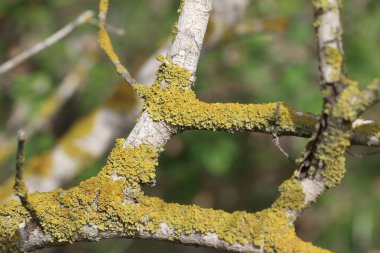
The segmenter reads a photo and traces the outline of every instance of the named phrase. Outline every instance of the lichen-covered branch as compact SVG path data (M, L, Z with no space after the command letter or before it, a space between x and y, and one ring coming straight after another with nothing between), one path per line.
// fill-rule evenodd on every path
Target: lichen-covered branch
M28 205L34 212L42 227L37 226L31 218L29 213L21 204L14 200L9 201L0 207L0 252L15 251L29 251L50 246L61 245L83 240L96 241L103 238L118 237L152 239L171 241L200 246L210 247L239 252L319 252L330 252L313 246L298 239L293 226L287 222L285 209L279 206L268 209L254 214L250 214L243 211L228 213L219 210L205 209L195 206L166 203L157 198L144 196L141 191L140 184L146 184L151 182L155 176L154 170L157 163L159 150L144 144L134 147L123 147L124 140L120 139L111 153L105 166L99 175L83 182L78 186L68 190L59 190L48 193L33 193L28 196ZM300 195L294 195L293 199L297 201Z
M343 74L343 54L341 40L342 30L340 20L340 4L338 0L329 0L325 1L313 0L315 19L314 23L316 31L322 87L324 95L324 102L323 111L318 124L317 128L308 144L304 153L303 161L299 169L295 174L295 180L290 180L284 183L283 191L281 196L275 204L280 200L281 206L287 206L289 217L296 218L327 189L338 185L343 177L345 172L345 153L350 144L349 140L352 130L352 122L358 118L357 108L352 108L350 103L358 92L358 87L357 83L345 78ZM298 202L300 205L295 208L289 204L289 201L282 201L283 196L294 194L294 185L300 186L304 195L303 201ZM293 185L290 187L286 184Z
M315 130L310 122L317 122L316 117L310 114L300 113L280 103L262 105L210 104L199 101L190 89L195 80L195 73L212 4L211 0L187 0L181 4L179 21L176 27L176 35L168 57L158 56L161 63L155 82L151 88L136 84L132 85L145 100L143 113L127 140L119 139L106 164L97 176L81 182L79 186L66 190L58 190L47 193L35 193L28 196L27 205L21 205L15 201L10 201L0 208L0 251L13 251L28 250L85 240L94 241L104 238L117 237L156 239L242 252L280 252L284 253L305 252L329 252L302 241L295 235L294 220L327 189L339 184L345 172L345 152L349 145L353 127L374 136L378 131L378 123L371 123L375 128L368 131L368 124L358 122L358 115L369 106L363 102L354 103L365 93L360 91L357 83L345 77L343 73L343 54L341 44L340 6L338 0L313 0L316 17L315 23L318 40L324 107ZM300 167L291 178L280 185L280 195L270 208L253 214L242 212L227 213L222 211L184 205L166 203L159 199L145 196L141 189L143 184L155 184L155 170L160 152L173 134L186 129L198 129L239 131L243 129L271 133L275 135L300 131L308 127L313 133ZM99 40L115 65L121 65L113 51L109 38L102 36L102 31ZM108 0L101 0L100 21L104 23ZM123 69L117 69L123 74Z
M130 85L120 84L106 101L100 106L74 124L51 150L32 157L25 169L25 181L30 192L39 191L49 191L61 187L63 183L68 182L77 174L79 170L97 159L105 153L109 148L114 138L118 136L126 126L133 123L139 110L137 105L138 101ZM12 186L14 180L11 178L0 186L0 202L12 194Z
M319 57L319 63L322 85L326 86L327 84L331 84L339 81L343 73L343 53L342 40L341 36L343 32L340 20L340 1L336 0L312 0L314 8L314 16L315 14L314 26L316 31L317 43L317 49ZM326 96L331 96L327 92L330 90L325 90Z
M169 55L169 60L180 67L187 70L191 77L191 82L195 81L195 74L207 26L207 24L212 7L213 0L185 0L179 11L180 14L178 23L176 26L176 32ZM151 119L147 111L144 111L141 116L138 122L126 140L125 146L129 145L133 146L144 143L150 144L154 147L163 147L174 133L175 134L178 130L177 128L162 121L156 122ZM162 86L166 84L167 80L163 80Z

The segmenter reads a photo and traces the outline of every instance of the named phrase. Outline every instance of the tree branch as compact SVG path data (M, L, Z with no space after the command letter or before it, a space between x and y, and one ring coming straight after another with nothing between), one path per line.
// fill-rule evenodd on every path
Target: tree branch
M87 10L78 16L75 20L71 22L55 33L43 41L12 59L0 65L0 75L1 75L13 68L27 59L37 54L60 40L65 37L69 34L77 27L85 23L90 21L94 15L93 11Z

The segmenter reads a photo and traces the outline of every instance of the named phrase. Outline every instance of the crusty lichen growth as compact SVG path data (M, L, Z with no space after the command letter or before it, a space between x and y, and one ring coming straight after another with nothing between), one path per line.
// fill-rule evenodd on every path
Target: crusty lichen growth
M178 15L180 15L181 14L185 4L185 0L180 0L180 4L178 9L177 10Z
M206 103L197 99L193 90L187 88L190 84L190 72L183 68L174 64L170 60L159 57L158 58L162 63L157 74L157 79L150 89L143 85L134 85L138 93L145 101L144 107L155 121L159 121L163 120L169 124L185 128L189 128L211 130L223 130L232 132L246 130L273 133L279 136L285 134L291 135L297 133L302 133L306 136L312 131L314 126L318 119L310 113L298 113L282 102L277 116L276 113L277 103L257 104L217 103Z
M15 200L11 200L0 206L0 252L20 252L17 247L17 244L20 238L19 227L22 222L27 222L30 218L27 211L19 202Z
M83 226L89 223L96 226L100 230L106 230L123 231L127 222L130 218L129 214L134 211L133 206L126 203L134 203L142 194L140 187L141 184L149 183L153 181L155 177L154 172L158 157L158 150L150 147L149 145L142 145L135 147L129 147L123 148L124 139L119 139L115 147L109 156L106 165L98 176L81 182L79 186L66 191L59 190L48 193L38 193L30 194L28 198L30 208L34 210L40 223L48 233L52 235L55 241L60 242L73 242ZM127 228L131 233L137 230L136 220L132 220Z
M299 213L300 213L306 208L305 203L305 196L304 192L303 187L299 180L298 180L293 177L293 178L290 179L285 181L279 188L279 189L281 193L280 197L277 199L273 205L274 208L292 211Z
M191 206L167 203L157 198L142 195L140 184L151 182L155 178L154 170L157 163L159 150L144 144L136 147L123 147L124 139L119 139L109 157L105 166L99 175L83 182L78 186L68 190L59 190L47 193L34 193L29 195L28 199L30 208L34 210L35 214L46 233L51 234L53 242L73 242L80 236L88 236L83 234L83 226L90 226L99 232L106 231L118 232L133 236L140 232L145 231L153 235L158 232L162 224L169 226L173 232L169 236L168 240L180 240L181 236L196 233L206 234L215 233L220 239L232 244L252 244L258 247L262 247L268 252L328 252L304 242L297 237L293 225L289 222L286 211L289 206L278 205L257 213L251 214L241 211L230 213L219 210L205 209L192 205ZM10 245L7 240L14 243L20 222L29 220L28 213L16 202L7 202L6 208L0 206L0 242L9 249L17 250L16 245ZM288 195L289 200L295 201L294 205L298 207L301 194L298 183L291 181L282 187L283 191L290 189L297 189L295 196ZM89 236L88 240L95 240L98 238Z
M312 0L312 4L313 4L315 9L325 12L328 11L337 11L340 6L340 3L337 4L339 5L332 4L331 5L332 1L326 0ZM337 1L340 2L340 0Z
M326 47L324 50L325 55L326 59L326 63L331 66L333 70L332 71L330 74L330 79L336 81L340 79L342 75L342 70L343 56L339 49L335 47Z
M324 163L324 169L320 174L327 180L326 187L330 188L338 185L341 181L344 175L346 170L345 165L345 150L349 147L350 143L349 141L350 131L349 129L340 129L336 127L332 126L327 130L323 134L323 141L319 144L318 148L315 153L316 159Z

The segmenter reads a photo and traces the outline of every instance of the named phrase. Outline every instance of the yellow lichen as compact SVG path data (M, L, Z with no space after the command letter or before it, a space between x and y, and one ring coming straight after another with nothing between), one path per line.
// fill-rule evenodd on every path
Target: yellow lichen
M278 135L287 134L304 133L304 136L308 136L312 131L314 126L317 121L316 117L308 113L298 113L282 102L276 116L277 103L257 104L217 103L206 103L198 100L193 90L187 88L190 84L190 72L179 66L173 64L168 60L161 57L157 58L163 62L158 72L156 81L150 89L140 85L133 85L137 92L145 101L144 108L146 108L153 119L157 121L163 120L172 125L191 128L213 130L224 130L233 132L243 130L253 130L263 132L270 132Z
M357 82L351 82L353 81L349 82L344 82L347 86L341 93L335 105L332 109L332 115L335 117L339 117L345 119L343 120L351 121L355 120L358 116L357 111L362 109L363 104L361 103L355 103L355 99L356 101L358 99L360 95L360 91L359 86ZM344 77L343 81L347 79L345 78Z
M299 180L292 178L293 179L286 180L279 188L281 194L280 196L273 205L274 208L296 211L297 212L301 212L306 207L305 204L305 195L303 189L303 187Z
M181 14L185 4L185 0L180 0L180 4L178 9L177 10L178 15L180 15Z
M333 67L333 70L330 75L332 75L330 77L335 81L339 80L341 77L341 71L343 59L343 56L339 49L335 47L326 47L324 51L324 52L326 56L326 63L332 67Z
M327 0L312 0L312 2L314 6L315 9L321 10L325 12L328 11L337 11L337 7L338 8L340 7L340 3L338 6L332 4L331 1Z
M22 207L18 201L12 200L0 206L0 252L20 252L17 246L20 238L19 229L20 224L29 220L28 216L28 212Z
M323 250L304 242L297 237L293 225L289 224L285 206L279 205L254 214L250 214L243 211L228 213L220 210L204 209L193 205L189 206L172 203L166 203L157 198L143 196L139 184L147 183L154 179L154 169L156 165L159 151L145 144L134 147L123 147L124 139L118 139L115 147L108 158L107 163L100 174L83 182L78 186L68 190L58 190L47 193L31 193L28 198L29 206L35 213L36 217L46 232L52 235L52 240L56 242L72 242L76 240L77 234L82 232L85 225L90 226L99 231L106 231L121 232L132 236L141 230L155 234L160 228L163 223L170 227L173 232L168 239L173 240L178 240L180 236L196 233L215 233L220 239L232 244L252 244L258 247L264 247L266 252L280 252L284 253L303 252L327 253L328 251ZM9 237L3 237L4 233L13 239L18 230L18 224L27 218L25 211L20 205L15 203L11 207L7 202L8 209L0 208L0 240L6 241ZM289 182L281 189L296 189L295 198L289 195L289 200L299 201L299 189L295 182ZM8 216L14 218L7 220ZM92 240L91 235L87 239ZM14 210L19 210L16 214Z
M326 62L330 65L336 68L337 68L341 67L343 59L343 57L341 53L338 48L334 47L326 47L324 51L326 56Z
M106 164L101 173L97 176L82 182L78 186L66 191L60 190L47 193L34 193L29 195L28 200L30 208L34 211L40 223L44 228L48 232L53 236L55 241L60 242L71 242L75 240L75 234L82 229L83 225L89 223L105 230L124 231L127 220L133 218L134 207L125 202L126 198L138 198L142 193L140 189L140 184L148 183L153 181L155 177L154 169L157 163L158 154L158 150L150 147L149 145L140 145L136 147L129 147L123 148L124 139L118 139L116 146L109 156ZM138 220L130 220L128 229L131 233L137 229ZM128 188L128 192L124 191Z
M329 188L336 186L340 183L346 171L345 166L345 154L346 150L350 144L349 140L350 134L350 129L340 129L332 125L329 129L322 134L323 141L319 144L317 149L315 152L315 158L324 164L324 170L320 173L327 181L325 185ZM332 122L329 124L333 124Z
M153 148L148 145L144 144L134 147L126 146L128 147L123 148L124 139L118 139L115 147L112 151L108 158L107 163L103 169L100 175L105 175L109 176L114 175L125 178L129 186L134 188L141 184L148 183L154 180L155 176L155 167L158 163L158 150Z
M102 13L106 14L108 10L108 0L100 0L99 8L100 12L101 13Z
M102 48L113 63L120 63L119 58L118 57L114 51L110 38L106 30L106 26L105 22L99 22L99 27L98 40L101 47ZM124 67L120 64L117 67L117 72L120 73L124 70Z

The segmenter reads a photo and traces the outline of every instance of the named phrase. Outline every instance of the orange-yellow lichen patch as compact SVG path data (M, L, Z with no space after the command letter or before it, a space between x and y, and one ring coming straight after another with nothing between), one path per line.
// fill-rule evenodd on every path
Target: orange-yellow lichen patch
M198 100L194 92L187 88L190 83L190 72L183 68L172 64L171 61L158 58L163 62L157 74L157 79L151 88L147 88L141 85L134 85L137 92L141 97L145 99L145 107L153 119L157 121L163 120L169 124L181 127L198 129L235 131L250 130L273 133L278 135L302 133L303 136L308 136L312 131L314 126L317 122L316 117L308 113L298 113L283 103L280 104L279 110L276 110L278 103L257 104L219 103L206 103Z
M30 209L34 210L39 221L46 231L50 233L56 242L73 242L76 236L86 223L99 227L100 230L106 230L123 231L128 219L132 218L135 211L128 201L128 199L137 199L142 193L140 189L140 184L151 182L156 177L154 172L157 162L158 154L158 150L146 145L142 145L135 147L129 147L123 148L124 139L118 139L116 146L111 153L104 168L98 176L89 179L80 183L80 185L66 191L60 190L47 193L34 193L29 195L28 200ZM137 227L132 225L139 222L135 220L130 220L128 230L133 231L137 231ZM131 215L126 218L127 213Z
M22 222L27 222L30 218L26 209L22 207L18 201L11 200L0 206L0 252L20 252L16 245L19 241L20 237L19 231L19 227Z
M126 69L122 66L118 57L114 51L111 41L111 40L105 27L107 27L106 26L105 22L99 22L99 26L98 39L100 46L105 52L106 54L113 63L117 63L117 72L120 73Z
M364 110L363 103L358 103L357 100L362 99L358 83L348 79L344 78L343 80L345 85L347 86L341 93L335 105L332 109L332 114L334 117L341 118L348 121L354 121L358 116L358 111Z
M303 187L299 180L295 179L296 178L292 178L290 179L285 181L279 188L281 194L280 196L273 205L274 208L294 211L299 213L304 209L306 208L305 203L305 195L303 189Z
M321 10L325 12L326 11L337 11L340 6L337 6L333 4L335 3L328 0L312 0L312 2L314 6L315 9Z
M107 162L100 175L105 175L109 176L116 175L123 178L127 181L129 186L134 188L141 184L148 183L154 180L155 176L155 167L158 163L158 149L153 148L146 144L144 144L134 147L126 146L128 147L123 148L124 139L118 139L115 147L110 154L107 160Z
M108 10L108 0L100 0L99 7L100 12L106 14Z
M327 180L326 186L329 188L336 186L340 183L346 171L345 166L345 152L350 144L349 139L350 133L349 129L343 130L336 127L331 126L328 131L323 132L323 142L319 144L315 154L316 159L324 163L326 169L322 172L322 176Z
M29 207L35 214L46 233L52 234L52 240L56 242L74 242L79 234L83 235L84 226L90 227L96 231L105 231L122 232L128 235L134 235L138 232L144 231L154 234L165 224L171 229L172 233L168 239L179 240L181 236L196 233L206 234L215 233L220 239L229 243L252 244L258 247L263 247L268 252L314 252L318 253L327 252L302 241L296 236L294 228L289 221L284 208L273 207L258 213L252 214L241 211L230 213L219 210L205 209L192 205L191 206L165 202L157 198L142 196L138 184L150 182L154 177L154 168L157 163L158 150L146 145L123 148L124 139L119 139L106 164L101 173L97 176L80 183L80 185L66 191L62 190L46 193L33 193L28 196ZM9 237L3 237L4 233L14 238L17 234L19 223L28 218L26 211L16 202L8 202L14 205L6 205L12 208L0 208L0 242L5 242ZM97 239L84 234L91 240ZM282 188L295 188L288 186ZM289 184L295 185L293 181Z
M120 74L129 72L126 69L121 63L118 57L113 48L111 40L108 33L106 29L106 25L105 20L102 20L103 16L105 19L108 9L108 0L101 0L99 5L100 13L99 11L100 20L98 24L99 29L98 36L98 41L100 46L104 51L108 57L112 62L115 66L118 73Z
M147 197L144 196L139 199L139 203L136 207L135 215L140 219L141 225L149 231L154 233L160 228L160 224L165 223L174 231L170 238L177 239L182 235L189 235L193 233L202 233L200 234L215 233L220 239L232 244L236 243L245 244L252 244L258 247L263 246L266 252L302 252L296 250L301 248L311 250L306 252L328 252L315 247L298 239L295 233L293 226L288 223L285 211L272 208L254 214L250 214L243 211L239 211L232 213L228 213L221 210L205 209L195 206L190 206L171 203L166 203L157 198Z
M343 61L343 57L341 53L338 48L334 47L326 47L325 49L326 61L328 64L336 68L342 67L341 66Z
M334 82L335 81L339 80L341 78L342 72L341 74L342 69L343 57L342 53L340 52L338 48L334 47L326 47L324 50L324 51L326 58L326 63L332 67L334 69L333 70L330 75L331 75L330 78L332 78Z

